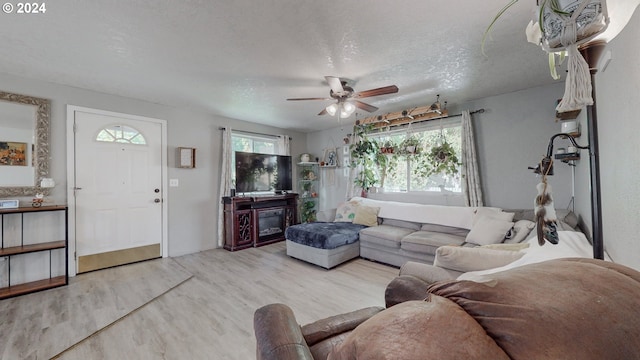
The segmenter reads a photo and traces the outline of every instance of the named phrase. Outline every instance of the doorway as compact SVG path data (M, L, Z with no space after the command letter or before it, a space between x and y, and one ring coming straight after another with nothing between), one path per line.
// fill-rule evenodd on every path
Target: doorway
M166 121L112 112L68 106L67 124L72 132L68 147L68 200L70 211L70 248L74 249L74 272L81 273L160 257L167 256L166 233L166 187L163 180L166 176Z

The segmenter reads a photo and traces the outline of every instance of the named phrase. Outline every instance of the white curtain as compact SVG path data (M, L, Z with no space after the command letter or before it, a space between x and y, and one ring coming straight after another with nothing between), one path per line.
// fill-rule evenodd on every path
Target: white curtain
M220 190L219 189L220 199L218 213L218 247L222 247L224 244L224 205L222 202L222 196L230 196L230 189L232 188L231 179L231 172L232 140L232 129L228 127L222 130L222 155Z
M480 182L475 144L470 112L466 110L462 112L462 183L466 204L473 207L483 206L481 183Z
M345 201L355 196L361 196L362 189L354 185L354 181L359 172L355 167L349 167L349 176L347 180L347 188L345 196ZM354 130L354 133L351 137L350 144L354 144L361 139L356 135ZM345 162L344 166L350 165ZM350 161L354 160L350 156Z
M290 137L287 135L279 135L278 144L278 154L281 155L290 155Z

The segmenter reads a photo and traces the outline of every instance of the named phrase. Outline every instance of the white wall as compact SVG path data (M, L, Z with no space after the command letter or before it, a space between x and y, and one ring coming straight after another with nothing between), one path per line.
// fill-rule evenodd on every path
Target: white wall
M640 190L639 186L640 170L638 136L640 132L640 122L638 114L638 106L640 102L640 44L638 40L640 33L640 11L636 10L626 28L606 46L605 52L610 50L612 59L606 70L597 72L595 85L597 106L600 158L603 236L605 248L614 261L640 270L640 223L637 218L640 213ZM589 194L580 194L586 198Z
M306 135L308 149L304 150L312 155L312 159L316 157L322 159L325 148L337 148L339 168L326 168L320 170L321 180L320 178L319 207L320 210L335 208L338 203L344 201L346 194L348 177L344 175L344 159L342 147L345 146L344 138L351 134L353 129L353 122L342 120L343 125L327 130L310 133ZM319 118L319 121L335 121L335 118L324 116Z
M564 90L562 82L553 85L533 88L473 101L463 105L458 108L472 110L484 108L485 112L481 114L474 114L473 119L485 205L506 208L533 208L534 199L537 193L535 188L541 179L526 167L536 165L546 153L550 137L561 131L560 124L555 119L555 108L557 99L561 98ZM571 199L571 168L567 165L557 161L554 165L554 175L548 178L553 190L555 208L567 208ZM555 147L562 146L560 141L556 140Z
M51 177L57 182L51 197L58 203L65 203L67 194L66 169L66 104L168 120L168 177L179 179L180 187L170 187L168 203L169 255L174 256L196 252L216 247L218 207L220 196L218 192L220 183L219 172L221 161L221 127L229 126L235 129L260 132L271 134L285 134L292 137L291 145L293 154L302 152L305 147L305 138L303 134L226 118L218 117L196 109L179 108L85 90L77 88L7 75L0 74L1 90L9 92L51 99ZM175 153L178 146L197 147L197 169L181 169L175 167Z

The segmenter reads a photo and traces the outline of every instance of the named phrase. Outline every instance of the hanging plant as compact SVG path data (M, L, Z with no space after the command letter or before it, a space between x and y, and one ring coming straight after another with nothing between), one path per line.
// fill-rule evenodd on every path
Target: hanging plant
M403 140L399 146L400 153L403 154L412 155L416 154L420 152L421 143L419 139L412 135L408 136Z
M351 167L358 167L361 169L354 181L355 185L361 188L366 192L377 183L379 179L374 170L377 166L376 159L380 153L380 146L376 140L367 137L367 133L373 129L373 124L368 125L358 125L354 126L354 132L355 136L358 140L354 143L350 145L351 155Z
M453 147L447 142L443 140L442 144L432 147L427 157L427 162L429 165L428 176L436 174L454 175L458 173L458 168L461 164Z

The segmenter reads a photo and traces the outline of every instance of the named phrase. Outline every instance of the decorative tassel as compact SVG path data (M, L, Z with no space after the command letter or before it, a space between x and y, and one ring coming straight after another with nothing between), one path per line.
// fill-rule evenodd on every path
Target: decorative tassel
M546 240L553 244L558 244L559 239L557 232L557 216L554 208L553 199L551 193L551 186L549 185L544 180L537 185L538 196L536 197L534 211L537 229L537 237L540 246L544 245L545 241Z
M568 72L565 84L565 92L562 99L556 108L557 112L566 112L575 110L579 110L588 105L593 105L591 77L588 64L579 51L576 44L571 44L567 48L569 58L568 65Z

